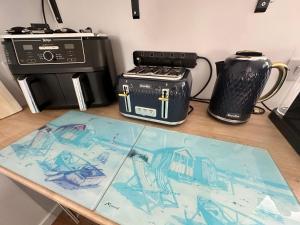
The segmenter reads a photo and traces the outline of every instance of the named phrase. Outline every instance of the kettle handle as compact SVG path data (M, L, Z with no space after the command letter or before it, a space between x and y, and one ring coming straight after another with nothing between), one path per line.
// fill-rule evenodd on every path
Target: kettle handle
M275 68L279 70L279 74L278 78L276 82L270 91L268 92L264 95L259 98L257 102L259 103L267 100L274 96L280 89L282 86L287 76L288 71L288 67L286 64L280 63L273 63L271 67L271 68Z

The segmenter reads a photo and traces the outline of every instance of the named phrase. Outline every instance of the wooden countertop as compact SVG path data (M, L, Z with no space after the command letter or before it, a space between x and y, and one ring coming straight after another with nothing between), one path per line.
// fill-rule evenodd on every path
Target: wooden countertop
M230 125L222 123L208 116L206 112L207 104L192 102L194 110L185 123L174 127L136 120L131 119L124 117L119 113L117 104L105 107L94 108L88 109L88 113L124 120L151 126L160 127L166 129L227 141L263 148L269 152L283 176L287 181L299 201L300 199L300 157L293 149L271 122L266 115L253 115L248 123L240 125ZM46 110L38 114L33 114L27 109L21 112L4 119L0 120L0 149L1 149L12 143L55 118L69 110ZM113 222L63 197L4 168L0 167L0 172L16 181L73 210L93 221L100 224L114 224Z

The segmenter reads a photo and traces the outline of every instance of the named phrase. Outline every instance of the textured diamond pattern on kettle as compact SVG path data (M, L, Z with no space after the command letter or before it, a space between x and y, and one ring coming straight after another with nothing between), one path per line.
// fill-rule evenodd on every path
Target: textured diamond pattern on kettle
M210 111L214 114L226 118L228 113L241 116L238 120L246 120L249 118L255 104L262 92L266 82L269 76L263 74L267 73L265 71L261 73L253 71L249 69L236 72L238 70L233 70L234 72L228 70L223 74L219 75L214 90L212 97L210 107Z

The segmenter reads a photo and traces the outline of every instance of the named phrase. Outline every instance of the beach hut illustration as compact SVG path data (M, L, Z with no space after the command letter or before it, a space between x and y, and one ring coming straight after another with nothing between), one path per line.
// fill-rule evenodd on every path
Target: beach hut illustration
M93 135L90 130L89 130L85 124L68 124L66 125L58 127L54 132L53 132L56 138L60 143L69 145L73 145L86 148L90 147L93 143Z
M173 190L172 184L172 180L177 182L199 184L212 185L216 186L220 183L215 165L207 158L203 157L193 157L187 148L164 148L154 151L150 151L138 149L132 151L129 156L132 160L133 170L133 174L127 181L114 184L115 188L122 194L128 198L132 203L136 207L150 214L152 210L157 207L166 208L175 208L179 206L176 198L176 194Z
M163 163L168 165L164 169L168 177L180 182L195 183L199 183L211 186L215 186L220 182L218 178L218 173L216 168L213 162L209 158L203 157L193 157L190 153L188 149L184 148L171 148L167 149L162 149L155 152L151 163L152 167L159 167Z

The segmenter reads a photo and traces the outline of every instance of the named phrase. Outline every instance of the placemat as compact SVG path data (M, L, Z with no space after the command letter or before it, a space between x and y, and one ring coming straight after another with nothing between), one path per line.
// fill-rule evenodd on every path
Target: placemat
M74 111L71 111L65 114L0 151L0 165L24 177L92 210L98 205L99 201L135 143L144 126L134 124Z
M67 198L80 204L112 220L124 225L157 224L169 225L174 224L198 225L209 224L248 224L300 224L300 208L298 202L270 156L265 150L238 144L145 126L74 111L67 113L0 151L0 165Z
M172 224L199 225L203 224L214 225L243 224L252 225L296 224L300 224L300 211L299 204L268 153L264 150L248 146L215 140L161 129L146 127L111 185L95 211L121 224L131 225L150 224L159 224L168 225Z

